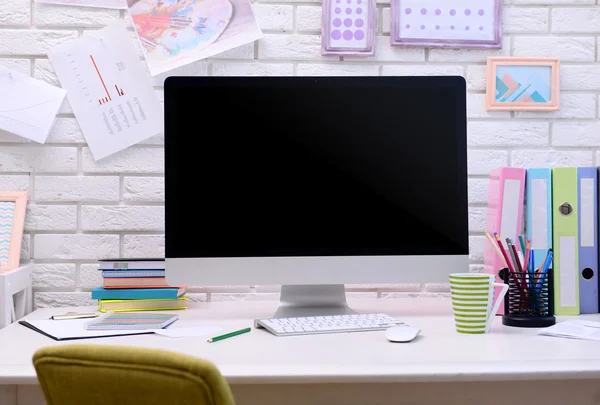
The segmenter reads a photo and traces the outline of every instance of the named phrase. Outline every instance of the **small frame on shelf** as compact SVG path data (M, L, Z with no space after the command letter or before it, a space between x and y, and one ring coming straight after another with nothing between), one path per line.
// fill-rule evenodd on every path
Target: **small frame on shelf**
M376 0L323 0L322 5L322 55L344 55L373 56L375 51L376 10Z
M501 48L502 44L502 0L474 0L458 1L431 0L424 2L420 0L391 0L391 46L398 46L444 48Z
M27 199L27 192L0 192L0 273L12 270L18 268L20 263L20 252L22 241Z
M559 59L555 58L521 57L488 57L487 64L486 107L487 111L557 111L559 107Z

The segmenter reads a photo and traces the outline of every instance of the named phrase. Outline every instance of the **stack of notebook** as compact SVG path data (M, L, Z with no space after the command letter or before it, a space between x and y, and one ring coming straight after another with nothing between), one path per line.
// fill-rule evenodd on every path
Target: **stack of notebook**
M115 311L136 311L186 309L185 287L167 285L165 274L165 261L163 257L159 259L110 259L100 260L99 271L102 271L103 287L93 288L92 293L92 299L98 300L98 304L100 312Z

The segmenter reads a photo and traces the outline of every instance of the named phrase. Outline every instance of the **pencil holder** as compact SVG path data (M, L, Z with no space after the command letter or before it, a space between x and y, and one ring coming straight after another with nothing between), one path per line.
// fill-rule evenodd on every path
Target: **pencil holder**
M509 288L504 301L504 314L502 318L503 325L517 327L529 327L536 328L554 325L556 321L554 314L553 271L551 268L545 273L536 274L532 272L511 272L507 269L503 269L505 284L508 284Z

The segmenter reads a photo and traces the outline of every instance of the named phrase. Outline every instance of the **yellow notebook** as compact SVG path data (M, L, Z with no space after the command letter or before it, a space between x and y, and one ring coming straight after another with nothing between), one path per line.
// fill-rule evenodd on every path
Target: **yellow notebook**
M105 312L112 311L116 312L131 311L169 310L186 309L187 305L186 296L175 299L161 299L139 300L98 300L98 308L100 312Z

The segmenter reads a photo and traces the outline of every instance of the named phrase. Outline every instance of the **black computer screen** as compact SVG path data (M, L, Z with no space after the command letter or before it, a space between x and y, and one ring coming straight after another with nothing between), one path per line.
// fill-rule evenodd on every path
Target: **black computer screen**
M466 255L468 251L466 127L466 93L464 79L457 77L170 77L165 83L165 132L166 254L167 258L392 255Z

